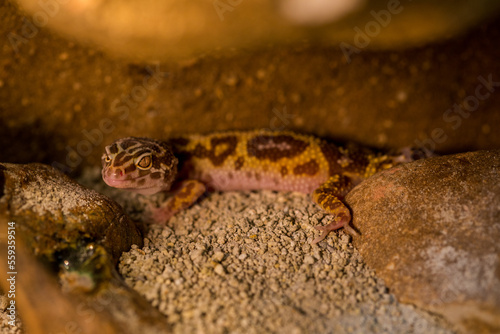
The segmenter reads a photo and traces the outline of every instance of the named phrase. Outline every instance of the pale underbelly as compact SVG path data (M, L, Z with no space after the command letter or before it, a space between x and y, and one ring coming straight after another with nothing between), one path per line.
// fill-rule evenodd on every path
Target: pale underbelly
M284 176L275 172L251 171L239 171L213 170L209 172L192 173L190 177L201 181L206 184L208 189L223 191L238 190L265 190L288 191L293 191L305 193L311 193L329 178L327 173L318 173L314 176L304 175L288 175Z

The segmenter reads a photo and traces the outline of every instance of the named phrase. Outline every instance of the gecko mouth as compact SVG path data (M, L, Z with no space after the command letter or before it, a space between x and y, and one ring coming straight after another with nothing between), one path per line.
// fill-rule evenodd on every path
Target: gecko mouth
M112 187L124 189L122 188L130 188L133 183L130 179L124 180L115 179L111 178L104 178L104 182L108 185Z
M143 177L130 178L130 176L126 179L107 176L103 172L103 179L105 183L109 186L114 188L132 192L141 194L146 195L150 195L155 194L161 191L167 190L170 188L170 184L166 184L166 185L162 187L158 187L158 185L149 183L146 181L150 178L149 176Z
M132 178L129 176L126 178L120 177L116 177L107 172L107 170L103 170L102 173L102 177L104 181L107 185L115 188L124 189L129 189L133 190L135 188L145 188L140 186L143 185L139 181L143 179L145 180L147 178L143 177L138 177Z
M112 179L104 179L104 182L109 186L119 189L123 190L137 193L145 195L151 195L159 192L158 187L151 186L147 185L139 185L133 181L142 179L144 178L139 178L123 180L119 180L110 178Z

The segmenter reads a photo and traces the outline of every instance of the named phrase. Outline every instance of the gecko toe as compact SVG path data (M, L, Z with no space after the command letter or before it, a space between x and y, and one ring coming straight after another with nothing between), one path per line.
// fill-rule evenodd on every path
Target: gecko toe
M354 231L355 233L353 234L359 234L351 228L350 229L349 223L350 219L348 219L345 217L341 216L336 219L330 223L324 226L315 226L315 230L316 229L323 232L320 236L312 241L311 244L316 244L326 238L327 235L332 231L338 230L339 229L343 227L350 232Z

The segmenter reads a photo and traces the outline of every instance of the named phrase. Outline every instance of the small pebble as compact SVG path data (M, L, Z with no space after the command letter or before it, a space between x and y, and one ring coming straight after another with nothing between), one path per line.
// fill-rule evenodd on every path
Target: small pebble
M222 276L226 275L225 274L225 270L224 268L221 264L217 264L214 268L214 272L219 275Z

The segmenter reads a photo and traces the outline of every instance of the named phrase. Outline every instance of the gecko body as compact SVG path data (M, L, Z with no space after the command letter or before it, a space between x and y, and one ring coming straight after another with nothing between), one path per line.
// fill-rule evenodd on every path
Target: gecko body
M188 207L207 190L227 191L232 190L257 190L264 189L282 191L294 191L312 194L312 199L327 212L336 216L329 225L316 227L324 233L312 243L322 240L330 231L348 226L351 219L350 211L342 201L347 193L363 180L380 171L411 160L408 155L398 155L392 156L374 153L370 150L354 146L340 147L315 137L286 131L276 131L255 130L225 132L206 135L192 135L161 141L145 138L130 137L121 139L106 147L102 159L102 178L110 186L134 191L144 194L152 194L162 191L172 191L173 195L167 201L155 214L155 219L165 223L175 213Z

